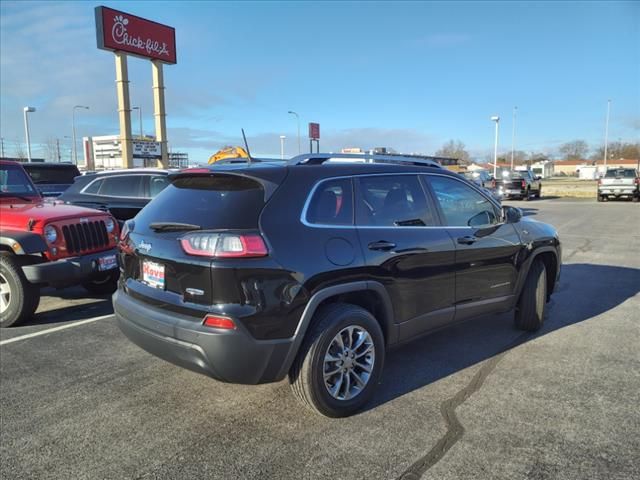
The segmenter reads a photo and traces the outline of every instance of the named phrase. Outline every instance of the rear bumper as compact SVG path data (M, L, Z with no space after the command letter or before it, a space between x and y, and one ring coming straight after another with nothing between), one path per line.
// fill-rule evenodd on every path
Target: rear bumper
M24 265L22 269L25 276L28 281L35 284L44 284L56 286L69 285L77 284L101 274L107 273L111 271L116 272L117 268L111 270L99 271L98 263L100 258L112 255L116 255L117 250L114 248L108 250L76 257L65 258L60 260L29 265Z
M597 191L600 195L615 196L632 196L639 195L640 191L635 187L619 187L611 186L613 187L601 188Z
M281 380L287 373L282 368L293 345L293 339L273 340L255 340L240 324L236 330L227 330L205 327L195 318L160 309L137 300L120 289L113 296L114 311L120 329L131 341L151 354L177 365L225 382L245 384L267 383Z

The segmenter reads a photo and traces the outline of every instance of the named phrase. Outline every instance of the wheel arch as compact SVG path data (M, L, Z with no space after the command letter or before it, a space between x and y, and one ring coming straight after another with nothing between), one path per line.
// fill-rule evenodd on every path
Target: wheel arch
M561 266L558 253L554 247L543 247L534 251L527 261L518 282L518 287L516 292L515 299L519 298L523 288L531 267L536 260L541 260L545 266L547 281L547 301L549 301L551 295L556 288Z
M389 346L398 342L398 333L397 326L394 322L393 308L390 297L382 284L374 281L358 281L326 287L314 293L311 297L300 319L290 348L278 377L284 377L291 367L305 337L311 326L315 313L323 306L333 303L348 303L360 306L371 313L380 325L384 335L385 345Z
M45 240L37 233L14 230L9 230L3 229L0 235L0 250L10 251L18 255L25 255L41 253L48 250Z

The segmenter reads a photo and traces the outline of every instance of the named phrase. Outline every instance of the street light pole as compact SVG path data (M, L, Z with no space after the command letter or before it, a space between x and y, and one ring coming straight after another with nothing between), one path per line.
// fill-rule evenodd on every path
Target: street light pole
M25 134L27 146L27 154L28 162L31 162L31 150L30 139L28 119L28 114L36 111L35 107L26 106L23 109L24 118Z
M491 120L495 122L495 129L494 152L494 179L497 178L497 155L498 143L499 127L499 123L500 117L498 116L493 116L492 115Z
M144 138L143 133L142 114L142 110L140 106L134 106L133 108L132 106L132 110L138 110L139 118L140 138L141 141Z
M284 159L284 143L286 136L282 135L281 134L280 138L281 159L285 160Z
M610 110L611 102L610 98L607 102L607 111L605 127L605 134L604 157L604 171L606 174L607 164L608 142L608 134L609 126Z
M511 169L513 172L514 168L514 162L515 140L516 119L517 107L517 106L514 106L513 112L512 133L512 138L511 159Z
M77 157L76 132L75 123L75 113L76 109L83 109L87 110L90 108L87 106L77 105L73 107L72 114L72 118L73 150L74 162L76 165L78 164Z
M293 111L288 111L288 113L296 116L297 122L297 132L298 150L298 154L302 153L301 152L300 133L300 121L298 113L297 113Z

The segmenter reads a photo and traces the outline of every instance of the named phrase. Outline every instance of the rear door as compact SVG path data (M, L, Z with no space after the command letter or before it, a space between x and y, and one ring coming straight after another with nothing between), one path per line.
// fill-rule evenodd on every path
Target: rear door
M452 269L456 249L446 230L438 225L438 215L431 199L426 194L416 174L404 175L372 175L356 177L356 224L360 242L371 277L384 285L389 293L393 303L395 321L400 324L400 340L407 339L453 320L455 275Z
M430 174L425 177L436 200L446 230L456 247L455 264L456 277L455 290L456 320L504 309L509 305L513 295L517 276L516 259L521 247L519 235L513 225L502 223L499 208L477 189L460 179L445 175Z

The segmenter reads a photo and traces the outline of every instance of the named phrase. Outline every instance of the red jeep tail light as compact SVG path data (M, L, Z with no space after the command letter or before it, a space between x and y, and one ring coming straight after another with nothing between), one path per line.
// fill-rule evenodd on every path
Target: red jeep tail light
M527 181L523 180L522 179L521 184L522 189L526 189L526 182Z
M187 234L180 239L181 246L186 253L190 255L203 256L219 258L241 258L262 257L267 255L268 251L265 243L261 236L257 234L237 234L200 232Z
M225 317L209 314L204 317L203 325L210 327L230 330L234 330L237 328L235 324L232 319Z

